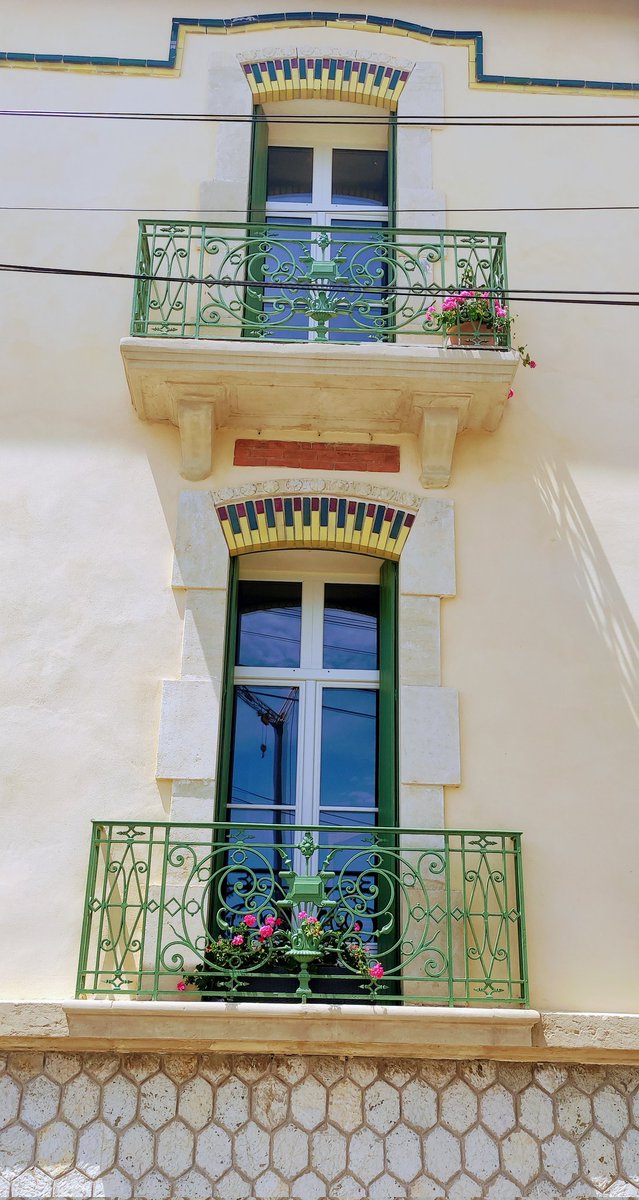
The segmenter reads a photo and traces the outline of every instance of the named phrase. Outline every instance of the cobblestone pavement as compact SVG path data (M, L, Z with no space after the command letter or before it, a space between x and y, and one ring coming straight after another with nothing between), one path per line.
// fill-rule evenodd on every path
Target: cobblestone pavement
M146 1200L328 1200L500 1200L639 1196L639 1069L618 1067L400 1061L313 1057L60 1054L12 1053L0 1061L0 1197L137 1197Z

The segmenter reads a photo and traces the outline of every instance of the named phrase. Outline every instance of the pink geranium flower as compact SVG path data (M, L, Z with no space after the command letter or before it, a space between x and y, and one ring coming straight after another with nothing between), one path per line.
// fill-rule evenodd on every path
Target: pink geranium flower
M187 986L184 980L180 980L177 984L177 990L181 992L185 991Z
M360 932L362 928L361 922L357 921L354 924L354 932Z
M238 934L233 937L231 941L232 946L239 946L243 945L244 941L244 937Z
M243 918L243 923L249 928L253 928L257 922L257 918L252 914L246 914Z
M536 368L536 364L537 365L535 360L531 360L528 365L531 369L532 369Z
M305 910L301 910L298 915L300 920L303 920L307 918L307 914Z
M259 932L260 940L264 940L269 938L273 936L273 929L272 925L265 924L260 928Z
M275 925L276 923L276 917L273 915L268 915L265 919L265 924L270 925Z
M384 975L384 968L380 962L376 961L371 966L369 969L369 974L371 978L376 979L381 979Z

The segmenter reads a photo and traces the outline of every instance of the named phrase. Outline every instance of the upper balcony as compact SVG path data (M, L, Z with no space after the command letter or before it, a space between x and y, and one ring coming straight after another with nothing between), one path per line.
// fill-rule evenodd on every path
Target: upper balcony
M510 348L508 301L504 233L401 229L364 224L310 225L291 219L248 223L141 222L131 336L121 344L132 401L141 419L173 422L181 431L184 476L198 480L211 472L214 430L220 427L380 433L412 432L419 437L424 486L446 485L456 434L466 428L493 431L499 423L520 356ZM484 297L484 316L471 322L440 310L444 299L463 292Z

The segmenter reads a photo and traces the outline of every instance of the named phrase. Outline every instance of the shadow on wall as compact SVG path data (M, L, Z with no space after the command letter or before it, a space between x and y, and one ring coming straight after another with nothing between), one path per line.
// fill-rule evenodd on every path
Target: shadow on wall
M616 668L622 693L627 702L635 724L639 727L639 631L606 557L570 474L561 459L553 458L538 463L534 475L543 503L555 526L557 537L570 550L576 569L576 581L585 600L586 609Z

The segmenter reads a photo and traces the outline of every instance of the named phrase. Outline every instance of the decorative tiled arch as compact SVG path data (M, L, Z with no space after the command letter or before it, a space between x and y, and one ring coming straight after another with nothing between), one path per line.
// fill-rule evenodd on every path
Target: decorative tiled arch
M311 54L242 62L243 69L256 102L296 99L315 99L347 101L366 104L395 111L402 91L410 75L410 69L356 58L321 57Z
M415 519L415 514L398 507L377 502L324 494L269 497L239 501L217 506L217 513L231 556L271 549L299 548L330 549L364 553L397 561Z

